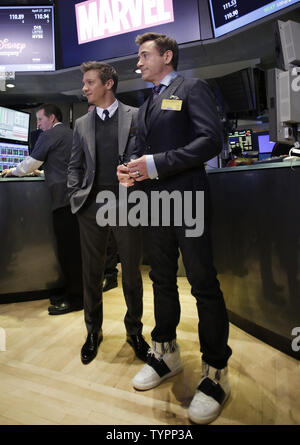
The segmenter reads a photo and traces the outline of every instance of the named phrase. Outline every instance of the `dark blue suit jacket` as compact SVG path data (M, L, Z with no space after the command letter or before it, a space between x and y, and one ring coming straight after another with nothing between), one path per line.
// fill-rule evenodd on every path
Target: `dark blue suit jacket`
M35 159L44 162L43 167L45 174L45 181L51 196L52 210L59 208L64 207L69 205L69 199L67 189L67 175L68 167L72 146L73 133L71 129L60 123L52 128L41 133L35 145L31 155Z
M203 189L206 182L204 166L205 162L219 154L222 148L222 138L221 125L213 95L206 82L198 79L185 79L179 74L164 92L158 97L152 110L150 118L146 120L147 111L151 98L148 98L139 110L137 134L137 144L136 155L153 154L155 163L158 173L159 180L147 180L143 185L151 189L164 190L188 190ZM181 111L161 110L163 99L170 99L175 100L182 100L182 106Z

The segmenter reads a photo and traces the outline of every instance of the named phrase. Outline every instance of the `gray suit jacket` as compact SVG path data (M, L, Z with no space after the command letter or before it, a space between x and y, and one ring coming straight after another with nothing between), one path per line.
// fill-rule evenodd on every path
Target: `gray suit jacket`
M95 176L96 160L95 116L96 108L92 111L76 120L73 137L73 143L70 161L68 171L68 188L72 212L75 213L83 206L92 188ZM119 155L129 155L134 151L138 109L124 104L119 101L118 110L118 139Z

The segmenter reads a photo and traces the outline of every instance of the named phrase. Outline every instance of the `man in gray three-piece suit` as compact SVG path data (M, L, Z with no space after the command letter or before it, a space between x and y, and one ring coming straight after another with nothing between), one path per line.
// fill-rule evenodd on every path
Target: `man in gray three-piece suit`
M142 253L141 228L113 226L99 226L96 221L96 215L100 205L95 202L99 192L109 190L118 196L119 186L116 172L120 157L130 159L130 154L135 148L135 129L137 121L137 109L123 104L115 98L118 80L116 70L109 65L97 62L85 62L81 67L83 74L83 91L89 103L96 105L95 109L78 119L75 123L72 152L69 165L68 182L72 212L76 214L79 221L83 266L84 302L84 314L88 335L81 351L82 364L88 364L96 357L99 345L103 338L102 329L103 316L102 289L99 285L103 280L107 241L112 230L117 243L122 270L122 284L127 310L124 320L127 334L127 341L133 348L137 356L145 362L149 347L142 336L142 316L143 308L142 297L143 291L141 274L139 268Z

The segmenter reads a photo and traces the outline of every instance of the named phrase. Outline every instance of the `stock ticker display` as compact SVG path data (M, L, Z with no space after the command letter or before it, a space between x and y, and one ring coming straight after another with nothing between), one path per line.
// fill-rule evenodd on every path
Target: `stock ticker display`
M277 0L273 1L267 0L253 0L249 1L241 0L231 0L227 1L221 0L209 0L213 26L215 37L218 37L269 15L299 2L299 0Z
M55 70L55 53L54 30L54 15L53 6L29 7L16 7L0 6L0 66L4 66L6 71L50 71Z
M15 167L18 163L24 160L29 154L29 150L28 145L10 143L4 142L0 142L0 172L4 171L3 170Z

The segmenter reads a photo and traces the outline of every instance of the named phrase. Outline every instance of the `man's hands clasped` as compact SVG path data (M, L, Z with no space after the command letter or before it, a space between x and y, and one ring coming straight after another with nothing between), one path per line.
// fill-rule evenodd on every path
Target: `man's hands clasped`
M146 161L146 157L145 155L137 159L132 160L128 163L119 165L117 169L117 174L119 181L123 186L130 187L134 185L135 181L139 182L149 178L147 168Z

